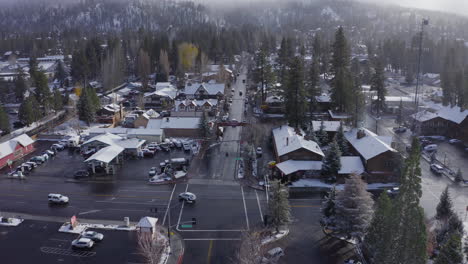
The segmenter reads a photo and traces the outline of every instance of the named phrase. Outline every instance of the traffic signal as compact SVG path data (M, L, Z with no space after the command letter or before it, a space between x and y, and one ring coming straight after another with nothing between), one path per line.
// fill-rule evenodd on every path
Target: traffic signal
M192 218L192 224L195 225L197 224L197 222L196 218Z

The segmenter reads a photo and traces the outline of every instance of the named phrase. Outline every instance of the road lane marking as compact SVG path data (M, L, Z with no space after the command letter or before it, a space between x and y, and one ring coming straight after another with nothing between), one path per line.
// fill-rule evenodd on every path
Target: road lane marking
M175 192L176 186L178 184L175 184L172 191L167 207L166 211L164 215L162 225L164 225L169 209L169 207L170 207L174 192Z
M208 251L207 258L207 264L210 264L211 260L211 257L213 245L213 240L210 240Z
M241 193L242 195L244 208L246 220L247 226L247 230L251 229L250 228L249 225L249 221L247 213L247 209L244 195L243 187L241 185Z
M48 240L57 241L65 242L69 242L72 240L60 239L55 238L51 238Z
M186 239L182 239L185 241L217 241L238 241L242 239L238 238L188 238Z
M155 205L154 203L144 202L127 202L111 201L104 201L100 200L102 201L94 201L97 203L104 203L121 204L130 204L147 205ZM167 204L163 203L165 204L161 204L159 205L164 205L164 206Z
M291 207L321 207L321 205L291 205Z
M102 210L96 210L98 209L94 210L91 210L83 212L78 213L78 215L92 214L93 213L99 212Z
M258 195L256 190L255 189L256 199L257 197L257 202L260 214L261 221L263 221L263 215L259 199Z
M185 200L183 203L182 201L182 204L179 215L177 224L176 229L178 231L183 231L185 230L181 230L179 229L180 221L182 216L183 210L185 204ZM186 187L185 192L187 192L189 184L187 184Z
M193 229L181 230L177 229L178 231L183 232L244 232L249 230L243 229L234 229L214 230L195 229Z
M144 210L130 209L115 209L111 208L109 209L104 209L106 210L121 211L126 211L141 212L148 212L148 210Z

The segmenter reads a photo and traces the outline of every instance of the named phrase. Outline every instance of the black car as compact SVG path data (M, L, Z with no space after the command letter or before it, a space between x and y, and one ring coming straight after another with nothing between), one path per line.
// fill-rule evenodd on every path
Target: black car
M25 126L25 124L24 123L20 121L17 121L13 123L13 127L16 128L21 128Z
M78 170L80 171L76 171L74 175L74 178L85 178L90 176L89 172L85 170Z

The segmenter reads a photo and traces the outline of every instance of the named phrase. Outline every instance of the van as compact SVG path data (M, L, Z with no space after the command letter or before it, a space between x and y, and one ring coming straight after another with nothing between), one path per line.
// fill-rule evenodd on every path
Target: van
M438 147L436 144L432 144L428 145L424 147L424 151L429 152L436 151Z

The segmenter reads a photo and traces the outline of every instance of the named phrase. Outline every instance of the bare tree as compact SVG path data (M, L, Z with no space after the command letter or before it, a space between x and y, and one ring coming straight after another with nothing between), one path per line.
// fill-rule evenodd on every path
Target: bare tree
M166 51L167 50L160 50L159 64L161 68L163 73L166 75L166 79L168 79L168 76L170 72L170 65L168 55Z
M256 264L260 263L261 259L265 252L265 249L261 242L262 239L261 232L252 230L250 231L245 231L242 235L238 252L236 253L235 262L233 263L240 264Z
M157 264L160 260L163 252L165 248L164 245L164 241L160 235L153 236L150 232L138 232L138 250L140 254L144 257L146 264Z
M147 91L148 89L148 76L150 73L150 58L147 52L142 49L139 50L137 61L137 71L142 83L142 87L143 91Z
M122 48L120 43L117 43L113 49L108 51L105 57L102 61L102 67L101 65L102 75L102 81L104 90L109 90L114 88L118 85L122 83L124 79L126 64L126 60L124 56Z

